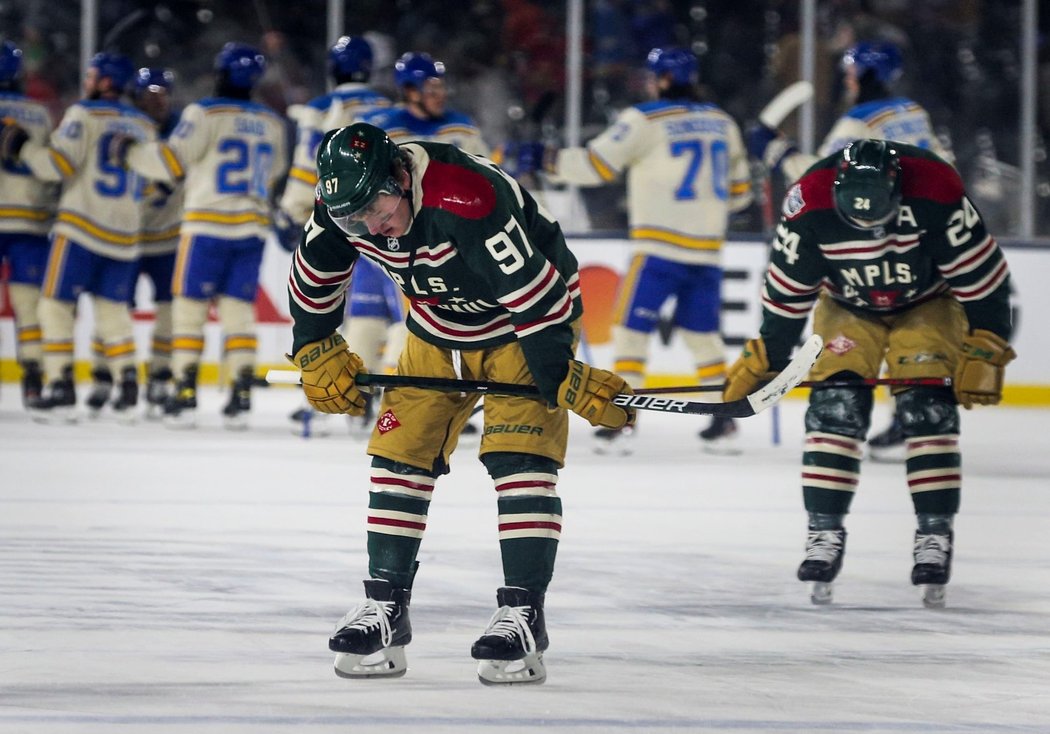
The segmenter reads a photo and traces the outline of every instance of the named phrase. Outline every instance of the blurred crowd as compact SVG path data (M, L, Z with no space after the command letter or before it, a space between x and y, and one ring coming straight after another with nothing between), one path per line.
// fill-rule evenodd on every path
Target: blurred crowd
M1050 17L1041 17L1038 143L1035 151L1019 151L1021 0L829 0L818 3L817 138L821 137L842 110L839 61L843 50L860 38L880 38L897 44L905 53L905 71L900 91L929 109L938 132L955 148L959 167L993 230L1006 237L1019 231L1019 166L1022 155L1034 155L1038 166L1036 233L1050 237L1050 171L1045 144L1050 135L1050 49L1045 40ZM407 50L428 52L447 64L452 106L474 117L491 146L510 139L558 134L564 116L566 4L563 0L471 0L451 6L431 0L357 0L347 5L344 32L366 36L376 51L375 87L395 97L392 68L396 57ZM744 126L755 119L763 104L798 75L799 3L776 0L588 0L585 5L583 140L602 130L624 106L640 100L646 50L671 43L689 46L701 59L701 79L713 99ZM266 54L270 65L259 91L261 99L280 113L325 91L324 59L329 42L324 2L286 3L273 0L182 0L168 3L139 0L110 0L100 3L99 46L128 54L136 63L172 66L180 76L176 102L187 103L208 93L212 55L228 40L256 43ZM0 28L24 50L28 95L47 103L55 117L79 95L79 16L63 4L36 0L0 1ZM623 198L615 188L585 193L594 229L624 227ZM735 229L757 230L757 217L738 220ZM535 119L540 100L544 119Z

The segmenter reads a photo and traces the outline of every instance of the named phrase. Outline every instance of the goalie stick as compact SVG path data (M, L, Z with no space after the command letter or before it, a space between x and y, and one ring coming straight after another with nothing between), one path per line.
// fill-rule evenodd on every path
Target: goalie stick
M613 397L613 403L621 407L659 412L709 415L727 417L750 417L775 404L804 379L822 350L823 342L819 335L811 335L797 352L787 367L768 383L744 398L728 402L703 402L636 394L621 394ZM413 387L452 392L464 392L529 397L540 397L536 386L507 383L411 376L358 373L357 384L364 386L391 387ZM269 370L265 379L272 384L299 384L300 373L289 370Z

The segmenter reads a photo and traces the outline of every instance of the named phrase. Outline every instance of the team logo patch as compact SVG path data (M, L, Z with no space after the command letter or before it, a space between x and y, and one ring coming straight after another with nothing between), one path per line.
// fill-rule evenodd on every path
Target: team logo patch
M885 291L869 290L870 300L873 306L881 308L889 308L894 306L897 299L900 294L898 291Z
M805 202L802 195L801 185L795 183L785 196L782 209L783 215L788 218L792 218L798 214L805 206Z
M377 428L380 434L384 434L401 426L401 425L394 414L391 410L387 410L384 414L381 415L377 422Z
M846 354L857 346L856 342L842 335L840 335L824 344L826 349L839 356Z

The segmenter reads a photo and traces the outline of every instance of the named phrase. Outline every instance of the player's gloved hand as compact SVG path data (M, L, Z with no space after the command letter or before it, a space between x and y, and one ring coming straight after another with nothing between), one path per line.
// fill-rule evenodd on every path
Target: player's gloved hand
M120 132L116 132L102 138L101 142L103 159L112 165L122 168L126 168L128 151L136 141L136 137Z
M980 329L976 329L963 340L960 358L954 378L954 392L959 403L966 409L971 409L974 404L995 405L1001 401L1005 366L1017 356L1015 352L1005 340L990 331Z
M570 360L568 373L558 389L558 405L578 414L595 426L617 429L634 422L635 411L622 408L611 402L616 395L625 393L630 394L634 392L620 376L608 371L592 367L576 360Z
M287 212L280 208L275 208L272 217L273 228L281 247L289 252L294 252L300 242L303 231L303 227L295 224Z
M726 381L723 390L723 401L728 402L746 398L748 394L752 393L759 384L772 378L777 374L771 371L764 342L760 337L746 342L740 355L734 363L728 368Z
M754 158L761 160L770 172L779 172L783 160L789 155L798 151L794 143L775 129L760 123L748 130L746 143L749 154Z
M356 416L364 415L368 399L356 385L356 376L365 369L361 358L350 351L341 334L335 333L327 338L307 344L297 352L292 361L301 371L301 377L304 393L310 405L320 412L337 414L341 413Z
M9 118L4 118L0 123L0 161L9 164L16 162L24 145L29 137L25 129Z
M546 146L540 142L523 142L518 144L516 154L518 175L529 173L533 173L544 169L544 163L546 151Z

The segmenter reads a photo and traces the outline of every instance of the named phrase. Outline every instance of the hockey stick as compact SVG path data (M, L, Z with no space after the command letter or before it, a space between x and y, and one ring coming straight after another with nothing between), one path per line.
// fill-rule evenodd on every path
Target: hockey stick
M724 403L702 402L624 393L613 398L613 403L621 407L660 412L709 415L728 417L749 417L775 404L788 392L803 380L821 352L823 342L819 335L812 335L798 351L787 367L766 385L744 398ZM508 383L411 376L359 373L356 380L361 386L412 387L452 392L463 392L528 397L540 397L536 386ZM270 370L265 378L272 384L299 384L299 372L287 370Z
M807 381L800 382L794 387L803 388L861 387L889 386L894 387L913 387L917 386L940 387L950 387L954 384L951 377L943 378L877 378ZM724 384L713 384L711 385L693 385L635 389L635 395L649 395L683 393L712 392L722 392Z
M814 93L814 87L810 82L803 80L793 83L782 90L763 108L758 117L759 121L764 125L770 128L777 129L783 122L795 109L809 101Z

